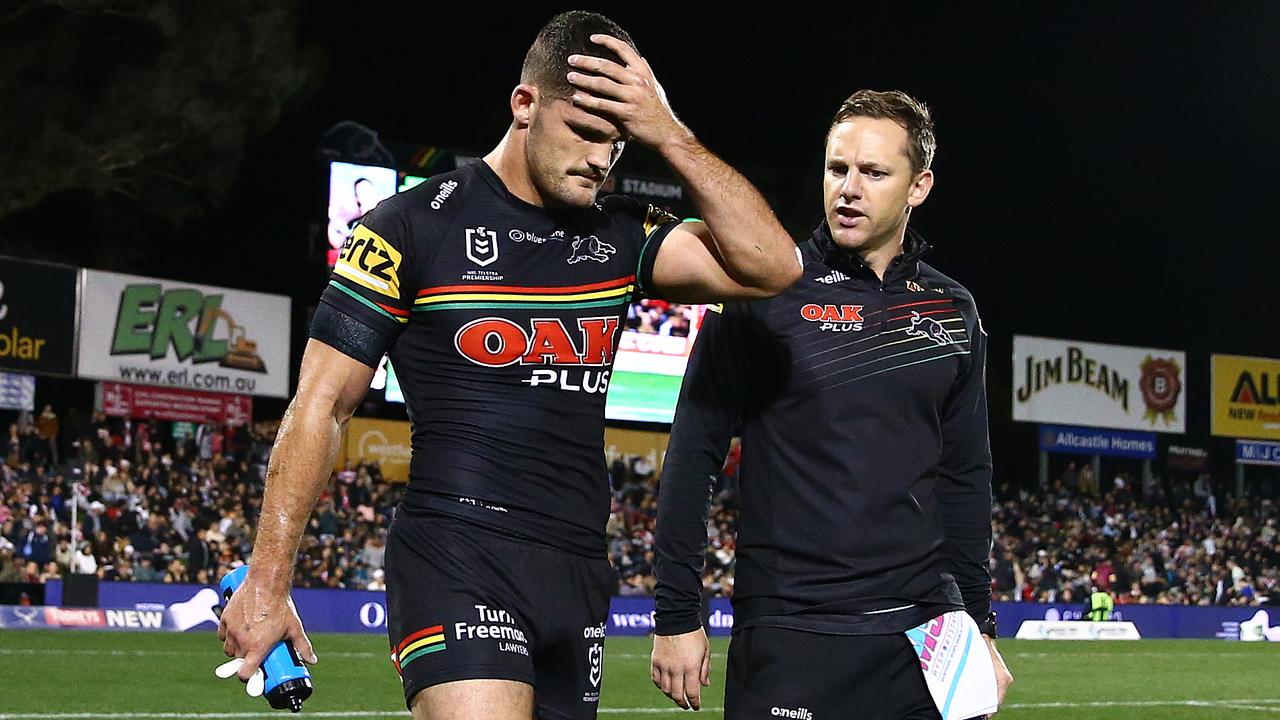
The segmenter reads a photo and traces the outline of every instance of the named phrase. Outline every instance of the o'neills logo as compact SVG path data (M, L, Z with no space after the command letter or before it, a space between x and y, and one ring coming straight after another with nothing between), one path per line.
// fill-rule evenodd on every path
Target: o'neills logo
M1167 425L1176 420L1174 409L1182 388L1179 378L1181 368L1171 359L1156 359L1148 356L1141 365L1141 375L1139 383L1144 402L1147 408L1144 419L1150 420L1154 426L1158 417Z
M781 708L776 706L771 708L771 715L775 717L786 718L790 718L796 720L813 720L813 715L808 709L803 707L791 709L792 708Z

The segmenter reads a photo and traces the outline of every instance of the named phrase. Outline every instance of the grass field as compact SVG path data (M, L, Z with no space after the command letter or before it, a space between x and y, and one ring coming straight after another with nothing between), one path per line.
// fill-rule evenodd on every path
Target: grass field
M607 416L611 418L653 422L671 422L683 377L649 373L639 373L614 370L611 375L607 400Z
M1007 640L1000 643L1016 680L1000 720L1105 718L1136 719L1280 718L1280 647L1269 643L1245 644L1222 641L1052 642ZM211 670L223 660L216 637L212 633L154 634L32 631L0 631L0 720L168 719L286 717L287 713L269 710L264 700L247 698L237 684L215 679ZM313 669L316 690L302 716L336 718L405 717L398 680L388 661L384 639L377 635L314 635L321 663ZM608 639L601 716L610 719L669 717L680 712L648 681L648 638ZM721 716L725 641L716 640L713 683L704 702L703 716Z

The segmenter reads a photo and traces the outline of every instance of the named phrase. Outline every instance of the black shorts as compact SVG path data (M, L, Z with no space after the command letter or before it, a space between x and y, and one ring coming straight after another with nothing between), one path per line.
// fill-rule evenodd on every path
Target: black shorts
M408 705L416 693L429 686L465 679L504 679L533 685L538 718L595 718L602 681L605 623L615 580L607 558L587 558L526 541L448 516L412 516L400 511L392 525L386 553L388 628L393 663L401 676Z
M755 626L735 632L728 653L724 716L726 720L773 720L778 717L799 720L828 720L836 718L857 718L861 720L939 720L940 716L927 687L918 658L904 634L847 636L819 634L789 629Z

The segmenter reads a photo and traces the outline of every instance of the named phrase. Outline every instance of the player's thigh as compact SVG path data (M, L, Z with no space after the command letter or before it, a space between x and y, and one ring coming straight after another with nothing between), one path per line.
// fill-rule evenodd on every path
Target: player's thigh
M517 681L484 679L475 679L449 682L431 686L420 691L412 698L411 709L414 720L529 720L533 719L534 692L531 685Z
M532 629L521 611L524 601L516 587L519 579L506 576L507 557L519 549L507 539L456 527L444 519L427 524L397 518L388 546L387 565L388 631L392 662L401 677L407 706L416 707L417 696L435 687L465 681L498 681L494 687L525 686L531 689L534 681Z
M769 627L752 627L736 632L730 646L726 677L725 720L753 718L792 718L796 720L819 720L856 717L865 720L936 720L939 716L909 641L902 635L836 636Z
M538 612L540 616L534 661L537 715L540 720L590 720L596 717L604 671L604 630L615 578L607 559L580 557L557 552L536 582L543 584Z

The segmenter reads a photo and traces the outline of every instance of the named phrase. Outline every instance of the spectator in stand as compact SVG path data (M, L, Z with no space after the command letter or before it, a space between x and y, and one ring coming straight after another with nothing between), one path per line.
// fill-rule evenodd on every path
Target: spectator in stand
M45 447L46 455L54 465L59 462L58 445L58 440L60 425L58 417L54 411L52 405L47 404L36 421L37 436Z

